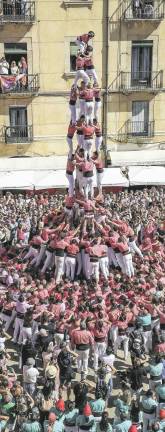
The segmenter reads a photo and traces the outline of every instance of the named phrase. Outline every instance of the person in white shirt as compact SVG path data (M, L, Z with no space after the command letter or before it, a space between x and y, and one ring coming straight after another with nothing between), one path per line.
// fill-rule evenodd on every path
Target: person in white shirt
M0 60L0 75L8 75L9 69L9 64L6 60L5 57L2 57Z
M23 384L24 390L32 396L35 391L36 387L37 379L39 375L39 371L38 370L35 366L35 360L32 358L28 358L25 366L23 366Z

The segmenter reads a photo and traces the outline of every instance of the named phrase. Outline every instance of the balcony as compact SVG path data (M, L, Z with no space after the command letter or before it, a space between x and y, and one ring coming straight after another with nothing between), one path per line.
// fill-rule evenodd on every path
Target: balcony
M124 93L138 92L143 91L151 91L156 92L162 89L163 89L163 70L155 72L147 71L122 72L120 73L119 86L119 90Z
M39 89L39 77L38 73L33 75L29 74L27 75L20 75L16 76L10 75L0 75L0 86L1 86L0 90L1 94L20 94L26 95L24 94L29 94L30 96L37 93Z
M127 136L128 137L132 136L137 137L153 137L154 135L154 121L136 121L128 120L126 123L125 128L126 126L125 132Z
M21 144L27 143L31 143L33 140L33 130L32 126L28 126L26 125L24 126L13 126L5 127L5 142L6 144L23 143Z
M121 15L121 19L128 22L133 21L140 21L138 22L147 21L158 21L163 20L165 15L165 11L164 0L159 1L157 0L144 0L146 1L142 2L139 0L139 6L137 6L138 2L138 1L132 0L128 0L125 2L123 2L123 10Z
M23 1L13 0L10 2L7 0L1 0L0 3L0 12L1 10L0 17L0 24L11 23L20 23L31 24L36 21L35 20L35 1Z

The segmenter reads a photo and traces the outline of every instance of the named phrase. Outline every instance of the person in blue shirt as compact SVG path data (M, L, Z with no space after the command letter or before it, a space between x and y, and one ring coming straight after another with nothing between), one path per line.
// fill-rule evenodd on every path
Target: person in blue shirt
M57 420L56 415L54 413L50 413L48 418L49 419L44 421L43 430L43 432L49 432L51 429L51 432L64 432L64 427L63 423L59 420Z
M143 432L147 432L148 429L154 422L156 418L156 410L158 405L157 401L153 398L153 392L150 390L149 389L143 397L141 403L141 408L143 415Z
M146 370L150 375L149 385L150 389L154 391L156 386L162 383L162 377L163 365L159 356L158 355L155 359L154 363L149 363L149 365Z
M156 388L155 390L159 404L160 407L160 404L163 404L163 407L165 407L165 379L163 379L162 382L162 384L159 384Z
M148 354L149 354L150 351L152 351L152 337L151 320L151 314L145 309L143 309L140 313L138 317L138 323L140 323L142 325L143 329L142 336L143 334L144 341L145 353Z
M116 432L128 432L128 431L132 424L132 421L128 419L128 415L126 413L122 413L120 417L120 420L119 420L115 422L114 423L113 428L115 431Z
M98 392L97 394L97 398L95 400L91 400L89 403L89 404L91 408L93 416L94 414L95 419L97 422L101 420L101 417L103 412L105 408L105 402L102 396L101 392Z
M65 414L64 424L65 432L75 431L74 430L76 425L76 421L79 414L79 411L76 407L75 409L75 405L73 401L69 401L68 404L68 409Z

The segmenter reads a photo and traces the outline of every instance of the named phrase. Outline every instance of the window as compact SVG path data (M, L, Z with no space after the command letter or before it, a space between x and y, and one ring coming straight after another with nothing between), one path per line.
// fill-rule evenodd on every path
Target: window
M131 85L134 86L141 85L145 86L149 86L151 85L152 77L152 57L153 45L153 41L140 41L142 42L137 41L139 42L133 42L132 45L132 51L131 72Z
M20 60L22 56L23 57L24 57L27 64L27 43L4 43L4 54L6 59L10 66L13 59L14 61L15 59L17 66ZM9 70L9 75L10 73L10 68Z
M26 140L26 138L28 138L27 116L27 108L25 107L14 107L10 108L9 109L10 131L10 138L14 139L15 138L16 140L20 139L20 142Z
M70 72L75 72L76 70L76 59L77 55L78 47L75 42L70 42Z
M16 106L18 107L10 107L9 110L9 118L10 126L5 127L5 142L8 143L28 143L33 141L33 130L32 125L28 126L27 112L27 108L24 106L20 107Z
M145 101L133 101L132 104L132 135L136 135L140 136L140 135L144 136L148 136L149 130L149 102Z

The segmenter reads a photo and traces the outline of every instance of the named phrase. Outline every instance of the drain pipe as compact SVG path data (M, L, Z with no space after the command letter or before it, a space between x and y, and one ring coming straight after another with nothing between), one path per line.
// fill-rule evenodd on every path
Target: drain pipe
M108 124L108 87L109 81L108 83L109 67L109 0L104 0L105 4L105 81L104 79L105 84L104 86L105 90L103 96L103 145L105 161L105 166L109 165L109 161L107 159L107 144Z

